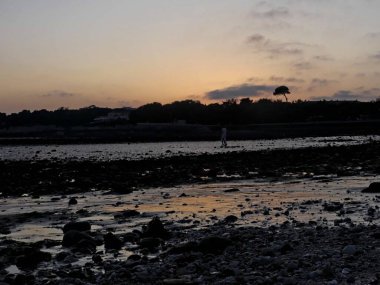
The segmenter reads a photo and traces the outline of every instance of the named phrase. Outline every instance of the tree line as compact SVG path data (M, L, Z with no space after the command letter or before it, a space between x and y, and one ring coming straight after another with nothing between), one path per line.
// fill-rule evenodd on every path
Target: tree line
M380 101L367 102L353 101L304 101L284 102L277 100L261 99L255 102L248 98L227 100L221 103L206 104L192 100L177 101L168 104L150 103L130 111L130 118L128 122L124 121L112 122L117 124L154 123L171 123L181 121L192 124L205 124L210 125L231 124L281 123L322 121L380 119ZM0 113L0 127L42 125L53 125L65 127L94 124L96 118L106 116L111 112L127 112L122 108L115 109L90 106L84 108L76 109L60 108L54 111L42 110L31 111L27 110L11 114Z

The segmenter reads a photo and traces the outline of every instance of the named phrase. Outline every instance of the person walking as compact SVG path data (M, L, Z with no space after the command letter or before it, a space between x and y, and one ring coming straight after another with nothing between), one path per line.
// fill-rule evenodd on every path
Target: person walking
M221 147L227 147L227 139L226 141L227 133L227 129L224 127L222 127L221 132Z

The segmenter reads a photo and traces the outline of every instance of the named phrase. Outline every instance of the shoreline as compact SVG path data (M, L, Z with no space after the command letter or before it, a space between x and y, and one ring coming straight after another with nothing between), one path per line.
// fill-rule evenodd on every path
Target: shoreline
M187 184L260 178L284 179L288 176L309 177L316 175L335 175L340 176L359 175L367 173L374 174L380 174L380 160L377 155L380 151L380 142L374 142L361 145L316 148L312 147L300 149L230 152L218 154L203 154L195 156L189 156L183 155L164 158L156 158L133 161L127 160L99 161L58 161L42 160L20 161L0 161L0 179L3 183L0 196L18 196L24 194L35 196L50 194L69 194L100 190L106 190L117 193L130 193L138 189Z

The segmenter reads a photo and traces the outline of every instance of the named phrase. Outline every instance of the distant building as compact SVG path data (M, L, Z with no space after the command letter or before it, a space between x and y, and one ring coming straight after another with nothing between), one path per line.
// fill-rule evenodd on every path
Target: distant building
M95 118L94 121L96 123L108 122L121 121L129 121L130 119L130 113L135 109L131 108L122 108L124 109L120 109L109 112L106 116L103 116Z

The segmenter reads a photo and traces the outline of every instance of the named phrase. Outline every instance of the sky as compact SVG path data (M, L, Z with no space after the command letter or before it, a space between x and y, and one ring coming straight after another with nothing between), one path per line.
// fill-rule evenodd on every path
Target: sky
M23 110L56 109L60 107L78 108L93 105L109 107L138 106L151 102L169 103L178 100L198 100L204 103L220 102L232 98L251 97L254 101L263 98L273 98L272 92L277 86L286 85L291 90L290 100L350 100L371 101L380 97L380 0L267 0L83 0L0 0L0 112L17 112Z

